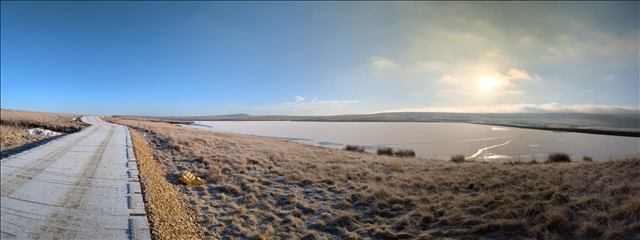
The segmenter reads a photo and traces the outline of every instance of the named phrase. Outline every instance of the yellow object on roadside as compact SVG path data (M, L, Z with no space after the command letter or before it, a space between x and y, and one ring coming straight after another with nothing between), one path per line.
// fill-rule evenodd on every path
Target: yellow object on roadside
M181 183L186 185L189 186L193 186L200 185L204 184L204 180L199 177L188 171L184 171L180 176L179 179Z

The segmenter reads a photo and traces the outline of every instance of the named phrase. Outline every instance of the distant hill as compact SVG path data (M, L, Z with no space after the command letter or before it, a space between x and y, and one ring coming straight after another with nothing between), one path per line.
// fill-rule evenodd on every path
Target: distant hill
M386 113L360 114L321 116L300 116L278 115L262 115L256 116L245 114L219 115L210 116L160 117L128 116L115 116L119 117L126 117L147 118L177 121L315 121L338 122L453 122L485 124L518 127L575 132L640 137L640 114L605 114L583 113L454 113L432 112L388 112Z

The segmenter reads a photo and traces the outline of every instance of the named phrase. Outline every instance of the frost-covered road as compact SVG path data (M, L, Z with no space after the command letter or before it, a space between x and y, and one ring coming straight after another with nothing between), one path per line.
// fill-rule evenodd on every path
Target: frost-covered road
M80 132L65 136L38 147L1 160L1 202L1 239L150 239L150 234L141 194L137 170L128 132L125 127L104 122L96 117L84 117L83 121L93 124Z

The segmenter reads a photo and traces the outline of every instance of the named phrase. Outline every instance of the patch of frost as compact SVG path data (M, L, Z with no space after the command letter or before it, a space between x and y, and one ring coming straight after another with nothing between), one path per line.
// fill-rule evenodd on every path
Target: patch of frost
M32 135L44 137L52 137L61 135L62 133L57 132L46 129L40 128L29 128L31 129L27 129L27 132Z

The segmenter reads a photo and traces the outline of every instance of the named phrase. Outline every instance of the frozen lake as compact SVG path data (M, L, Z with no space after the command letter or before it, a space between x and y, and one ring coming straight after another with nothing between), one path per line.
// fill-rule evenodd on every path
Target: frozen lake
M544 160L549 153L560 152L570 154L574 160L580 160L584 156L589 156L597 160L603 160L640 155L640 138L551 131L459 123L358 122L308 122L286 121L199 121L189 127L201 128L214 131L283 138L309 144L340 148L347 144L366 146L369 151L374 151L381 146L412 149L420 156L432 158L447 159L454 154L461 154L477 160L488 160L505 159L528 160L533 159Z

